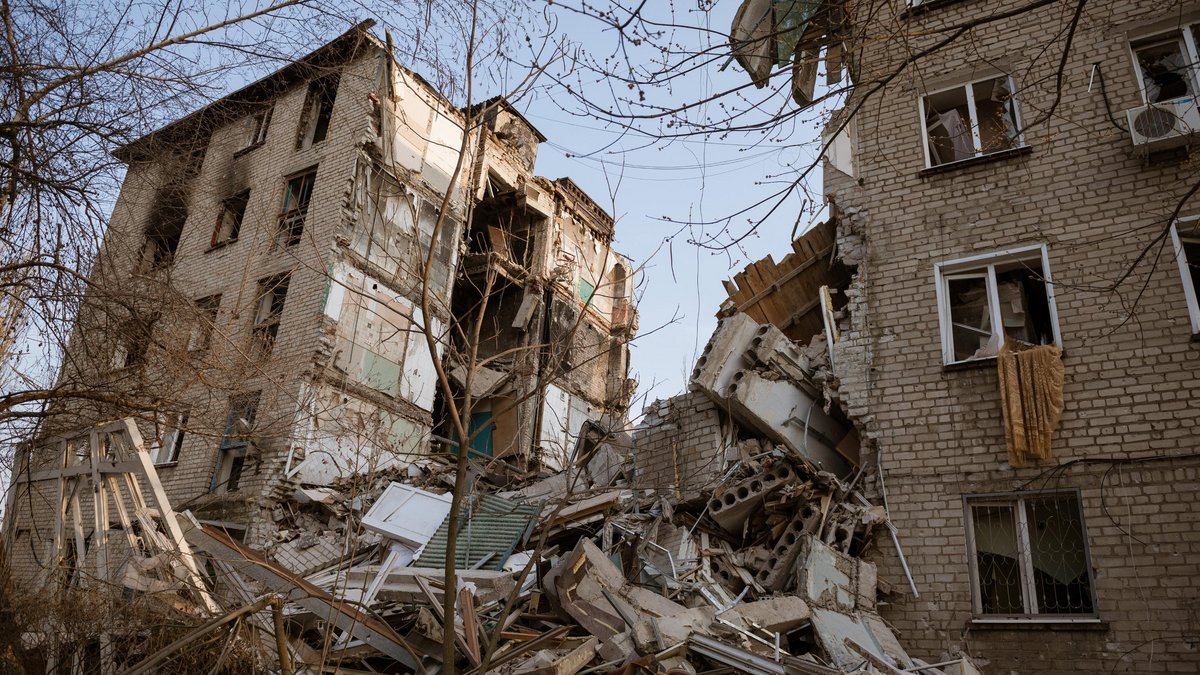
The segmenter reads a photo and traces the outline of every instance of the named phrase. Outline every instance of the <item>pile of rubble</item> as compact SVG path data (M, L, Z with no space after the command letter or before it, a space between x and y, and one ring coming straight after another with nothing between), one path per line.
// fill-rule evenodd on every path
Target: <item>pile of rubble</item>
M891 528L884 507L872 505L854 487L859 474L855 431L822 394L819 365L777 330L736 314L723 320L698 363L688 395L651 405L641 425L630 432L593 423L584 426L568 470L515 484L497 485L494 472L472 466L455 547L456 585L449 590L444 583L454 468L430 457L383 475L324 486L300 486L272 512L279 530L275 543L258 552L185 513L179 517L187 543L221 572L226 598L282 597L291 657L299 664L330 663L370 672L438 672L447 640L455 644L456 666L470 672L539 673L621 672L886 673L977 673L967 659L931 665L910 657L876 609L891 588L862 555L875 536ZM447 622L442 614L446 591L455 593L455 616Z

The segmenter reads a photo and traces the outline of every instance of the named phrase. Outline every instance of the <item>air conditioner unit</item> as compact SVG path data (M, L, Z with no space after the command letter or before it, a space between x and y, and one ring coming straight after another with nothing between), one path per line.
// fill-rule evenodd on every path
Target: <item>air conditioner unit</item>
M1147 153L1183 146L1190 142L1191 136L1200 131L1200 111L1197 107L1196 99L1189 97L1165 102L1151 104L1128 110L1127 119L1134 147Z

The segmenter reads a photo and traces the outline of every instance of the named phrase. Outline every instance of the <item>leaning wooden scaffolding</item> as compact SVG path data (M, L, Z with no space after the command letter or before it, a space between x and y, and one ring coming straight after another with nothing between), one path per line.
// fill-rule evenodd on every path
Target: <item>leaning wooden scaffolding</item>
M182 531L135 423L129 418L50 441L57 446L56 467L34 473L27 479L30 484L55 481L57 493L54 529L42 581L48 588L77 585L94 550L95 579L111 586L126 585L136 578L158 588L184 591L178 606L198 609L206 615L223 612L202 580L196 561ZM115 579L109 555L109 537L114 513L133 560L140 556L143 564L125 568L125 578ZM100 636L102 672L112 672L111 645L107 635ZM58 672L75 672L74 656L50 654ZM86 536L83 502L91 492L91 539ZM145 574L159 576L146 581Z

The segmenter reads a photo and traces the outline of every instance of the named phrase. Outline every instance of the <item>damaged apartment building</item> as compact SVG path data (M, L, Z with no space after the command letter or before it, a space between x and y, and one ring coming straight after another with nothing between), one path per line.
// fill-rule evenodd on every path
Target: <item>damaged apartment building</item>
M532 174L542 135L501 98L460 110L393 58L368 21L296 62L119 150L128 170L65 358L59 384L67 389L93 393L52 406L43 433L15 470L6 521L9 560L23 578L44 565L91 566L102 518L63 485L76 475L93 425L133 416L166 497L249 544L281 545L279 500L297 488L403 468L420 456L452 457L459 445L500 472L518 475L561 466L587 422L623 420L633 386L628 377L628 340L636 329L633 265L611 248L614 220L570 179L549 180ZM470 382L469 437L459 440L450 423L437 366L441 364L460 407ZM56 517L74 503L75 535L53 536Z
M741 65L760 87L774 76L802 107L843 85L847 94L822 136L829 221L796 242L798 248L829 236L818 264L828 270L829 295L801 287L793 253L778 265L768 257L737 275L723 313L740 311L788 332L817 369L825 406L854 427L860 440L852 479L871 503L885 507L892 535L876 538L865 554L890 589L880 610L912 656L934 661L968 654L985 673L1193 672L1200 667L1200 509L1200 453L1196 431L1200 416L1200 209L1193 198L1200 127L1200 4L1191 2L1037 3L936 0L790 4L745 0L731 30L731 44ZM793 394L797 406L781 412L775 425L797 434L810 404ZM798 332L797 309L830 306L826 324ZM720 455L688 456L700 464Z

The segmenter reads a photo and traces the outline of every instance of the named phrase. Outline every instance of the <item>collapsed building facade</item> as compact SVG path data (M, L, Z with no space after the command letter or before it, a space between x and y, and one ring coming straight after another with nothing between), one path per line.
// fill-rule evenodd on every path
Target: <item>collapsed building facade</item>
M86 394L50 409L43 436L15 470L6 521L10 562L23 579L55 566L92 564L99 518L83 508L84 527L45 558L64 502L62 471L83 461L71 448L93 425L133 415L166 497L251 545L286 547L298 532L284 532L278 503L296 489L403 467L428 454L450 456L458 445L517 474L560 465L588 421L623 419L633 385L628 379L628 339L636 328L632 263L612 250L613 219L569 179L547 180L532 173L542 135L500 98L461 111L416 75L397 63L366 23L281 70L121 149L128 171L64 363L59 386ZM441 363L460 408L470 383L469 437L460 441L450 424L436 369Z

